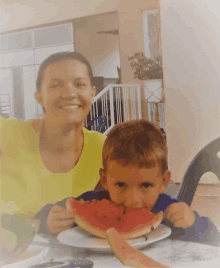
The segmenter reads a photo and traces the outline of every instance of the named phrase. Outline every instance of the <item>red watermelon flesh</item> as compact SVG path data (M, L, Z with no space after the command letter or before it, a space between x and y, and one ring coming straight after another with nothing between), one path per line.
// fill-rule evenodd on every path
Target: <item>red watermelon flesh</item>
M68 209L74 212L75 216L75 222L87 231L101 237L106 237L105 233L109 228L113 227L126 239L137 237L147 233L158 226L162 220L163 216L162 212L155 214L151 213L147 208L125 208L122 206L117 205L110 201L105 199L101 200L84 201L77 201L74 199L68 199L66 204Z

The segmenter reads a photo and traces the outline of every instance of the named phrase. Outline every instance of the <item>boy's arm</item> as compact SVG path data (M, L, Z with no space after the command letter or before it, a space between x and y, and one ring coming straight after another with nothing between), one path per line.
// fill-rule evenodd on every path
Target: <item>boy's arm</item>
M170 221L174 221L172 218L168 220L169 219L164 219L161 223L171 228L172 232L170 236L171 239L177 239L181 240L198 242L207 244L220 246L220 234L213 222L208 218L206 217L201 217L198 213L194 211L195 216L195 220L192 226L188 227L189 228L175 227L174 224ZM166 194L161 194L158 199L152 211L153 213L157 213L159 211L163 211L167 212L167 209L171 207L176 207L178 203L179 208L183 208L185 206L182 206L180 201Z
M69 198L66 198L62 200L57 202L54 204L48 204L41 209L40 211L35 214L34 218L40 220L40 227L38 232L41 233L48 234L52 235L48 227L47 221L50 210L55 206L58 206L66 209L66 200ZM89 191L85 193L84 193L76 198L76 200L78 200L82 199L85 201L93 200L94 199L98 199L100 200L104 198L109 198L109 196L108 192L104 191Z
M206 217L202 217L196 212L194 212L196 216L194 224L192 226L185 229L181 228L178 228L174 227L172 223L167 220L164 221L165 225L167 225L172 229L172 233L170 237L170 238L175 239L177 239L187 241L192 241L197 242L204 243L216 246L220 246L220 234L217 229L215 225L210 219Z
M47 218L50 211L54 206L54 204L47 204L47 205L43 207L40 211L37 212L34 216L35 219L39 220L39 226L38 233L40 233L52 235L52 234L49 229L47 223Z
M49 230L48 223L48 216L51 210L52 209L56 206L58 206L64 209L66 209L66 200L69 198L66 198L62 200L57 202L54 204L48 204L46 205L39 211L34 215L34 218L39 220L40 222L38 233L48 234L49 235L53 235L53 233Z
M69 198L66 198L62 200L57 202L54 204L48 204L45 206L39 211L35 214L34 218L40 220L40 225L38 233L42 233L52 235L48 227L47 220L49 213L53 207L57 205L58 206L64 208L66 208L66 200Z
M54 204L48 204L46 205L39 211L34 215L34 218L40 220L40 224L38 232L39 233L47 234L52 235L48 227L47 220L49 213L53 207L57 205L58 206L63 207L61 208L66 208L66 202L67 198L66 198L62 200L57 202Z

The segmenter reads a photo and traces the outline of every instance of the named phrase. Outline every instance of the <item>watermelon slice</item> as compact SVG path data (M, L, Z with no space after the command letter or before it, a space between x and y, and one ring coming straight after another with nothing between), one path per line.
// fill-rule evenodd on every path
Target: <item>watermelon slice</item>
M137 249L132 247L129 243L125 241L121 235L113 228L110 228L106 233L107 239L112 249L116 256L121 262L123 265L131 267L137 267L154 268L152 267L159 268L168 268L170 267L165 266L149 257Z
M124 208L123 206L119 206L108 200L104 199L100 201L99 200L85 201L81 200L77 201L73 198L69 198L66 203L66 207L75 214L74 220L79 226L88 232L94 235L102 238L106 238L106 232L109 228L113 227L121 234L124 239L130 239L138 237L146 234L150 232L156 228L161 222L163 218L163 211L156 214L151 213L147 208Z

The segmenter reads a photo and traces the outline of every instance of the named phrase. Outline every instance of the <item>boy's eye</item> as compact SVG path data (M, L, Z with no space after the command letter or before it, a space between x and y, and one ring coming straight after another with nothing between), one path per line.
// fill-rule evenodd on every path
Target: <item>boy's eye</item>
M143 183L142 186L144 189L147 189L151 187L152 185L148 183Z
M116 187L117 186L120 188L125 188L125 183L121 182L116 183Z

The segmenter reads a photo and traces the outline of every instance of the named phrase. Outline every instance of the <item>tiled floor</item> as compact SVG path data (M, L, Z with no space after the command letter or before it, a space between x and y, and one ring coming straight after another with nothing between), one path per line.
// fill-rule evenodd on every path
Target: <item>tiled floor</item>
M201 216L206 216L210 218L216 225L219 231L220 231L220 182L219 184L209 185L199 185L197 189L196 193L191 206L193 210L197 211L200 215ZM180 184L175 184L176 194L178 189L179 185Z

